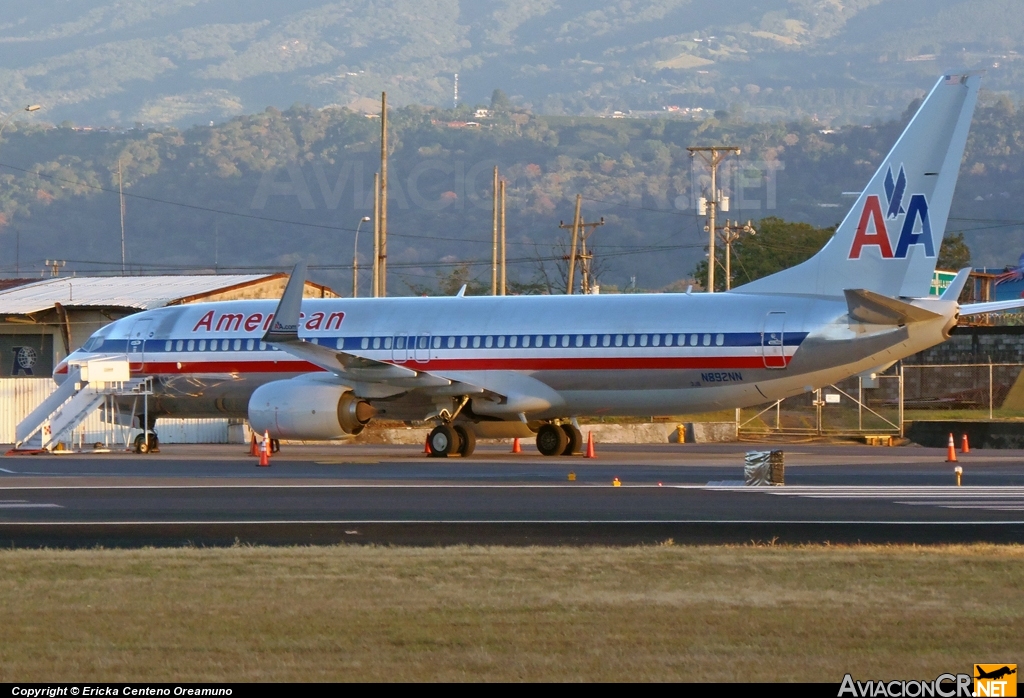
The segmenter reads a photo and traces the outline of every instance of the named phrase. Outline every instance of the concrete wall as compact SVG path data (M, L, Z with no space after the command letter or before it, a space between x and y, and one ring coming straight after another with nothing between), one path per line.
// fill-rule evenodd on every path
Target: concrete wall
M968 434L970 449L1019 449L1024 448L1024 423L1016 422L990 422L943 420L916 421L908 425L905 434L910 440L919 445L936 448L945 448L948 444L949 435L953 434L955 447L959 451L963 434Z
M951 337L943 343L906 359L905 364L944 364L967 363L986 363L990 361L997 363L1015 363L1024 360L1024 327L996 326L998 327L956 327Z

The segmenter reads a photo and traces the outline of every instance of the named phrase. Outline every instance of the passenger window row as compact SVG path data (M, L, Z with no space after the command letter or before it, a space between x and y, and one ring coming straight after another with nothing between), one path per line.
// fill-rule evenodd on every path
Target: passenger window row
M199 340L166 340L163 348L165 352L200 351L250 351L257 350L262 351L275 350L274 347L268 345L264 342L251 339L244 340L240 339L213 339L209 340L201 339ZM147 346L146 351L153 351Z
M428 349L428 343L432 349L503 348L576 348L616 347L705 346L724 346L725 334L621 334L503 335L480 335L460 336L440 335L365 337L359 339L359 349L385 350ZM344 349L344 339L338 339L338 349Z
M332 345L340 349L386 350L467 349L493 348L500 349L639 347L695 347L722 346L726 344L726 335L722 333L644 334L471 335L458 336L448 335L435 335L333 338L312 338L310 343L328 346ZM279 351L274 347L256 339L223 339L165 340L162 347L164 352L221 351ZM92 348L82 347L87 351L97 351L104 347L111 352L121 342L114 340L99 340ZM159 351L155 342L148 341L145 351ZM729 343L739 341L738 337Z

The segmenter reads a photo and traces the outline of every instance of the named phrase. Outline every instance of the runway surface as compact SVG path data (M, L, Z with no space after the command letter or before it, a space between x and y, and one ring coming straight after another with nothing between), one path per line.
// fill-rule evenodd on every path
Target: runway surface
M762 542L1024 542L1024 451L975 451L960 458L965 485L958 488L944 450L810 444L774 445L786 453L785 487L742 487L743 453L770 446L743 443L711 445L605 445L596 460L540 457L532 448L514 456L503 446L482 446L472 459L433 459L422 456L416 446L288 446L263 469L239 446L165 446L159 455L109 454L26 456L0 458L0 545L65 547L165 545L297 544L352 542L430 545L460 543L544 544L654 544L670 538L679 543Z

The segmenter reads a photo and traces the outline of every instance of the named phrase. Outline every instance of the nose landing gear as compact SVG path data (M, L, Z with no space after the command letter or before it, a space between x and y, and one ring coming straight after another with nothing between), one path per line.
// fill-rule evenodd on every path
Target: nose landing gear
M144 434L138 434L134 440L134 451L138 454L143 454L159 452L159 440L155 432L149 431Z
M476 437L473 431L460 424L454 424L455 419L469 401L468 396L464 396L458 406L453 413L443 410L438 415L444 422L432 430L428 437L431 457L446 458L451 455L457 455L468 458L475 451Z

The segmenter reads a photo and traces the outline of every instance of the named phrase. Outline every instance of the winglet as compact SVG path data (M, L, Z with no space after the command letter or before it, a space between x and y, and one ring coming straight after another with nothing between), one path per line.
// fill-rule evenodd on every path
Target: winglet
M263 337L264 342L281 342L294 341L298 339L298 329L301 303L306 279L306 262L300 262L294 267L284 292L273 317L273 321L270 328Z
M940 300L947 301L957 301L963 289L967 282L972 269L971 267L965 267L959 271L948 287L944 290L940 297Z

